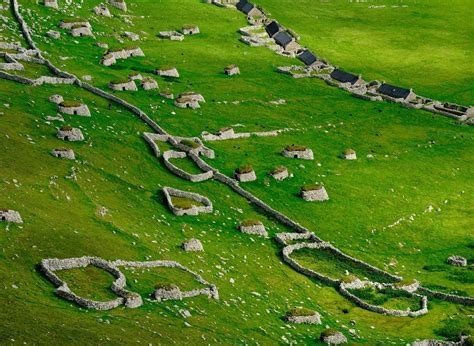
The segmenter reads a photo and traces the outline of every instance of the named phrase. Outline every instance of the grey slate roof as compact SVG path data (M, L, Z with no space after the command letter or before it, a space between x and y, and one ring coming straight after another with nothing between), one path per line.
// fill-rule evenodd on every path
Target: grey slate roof
M358 76L344 71L339 69L335 69L331 74L330 77L342 83L348 83L352 84L356 83L359 78Z
M269 36L272 37L280 31L280 26L276 21L272 21L272 22L268 24L265 28L266 31Z
M289 35L286 31L282 31L275 35L274 40L275 38L276 43L283 47L287 46L293 39L291 35Z
M378 92L385 95L395 98L398 98L403 99L407 98L410 93L409 89L399 87L384 83L378 88Z
M306 49L298 57L304 64L308 66L313 64L313 63L317 61L317 57L310 51Z

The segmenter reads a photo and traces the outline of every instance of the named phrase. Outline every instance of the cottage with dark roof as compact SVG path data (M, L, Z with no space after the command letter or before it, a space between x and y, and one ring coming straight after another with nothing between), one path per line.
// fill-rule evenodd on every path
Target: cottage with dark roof
M244 13L249 17L253 17L264 16L263 12L255 5L250 3L246 1L241 1L236 5L237 9Z
M314 63L318 61L318 59L310 50L306 49L299 55L298 54L298 59L303 62L306 66L310 66L314 64Z
M395 86L385 83L383 83L377 90L382 96L383 97L393 101L399 101L399 100L408 102L413 100L416 98L416 94L414 93L412 89L408 89Z
M343 84L347 83L353 86L362 84L364 82L360 75L355 75L344 71L340 69L335 69L331 72L330 77L333 79Z
M281 30L281 26L274 20L264 27L268 35L272 38Z
M296 50L300 48L300 45L296 42L295 38L291 36L288 32L284 31L282 31L278 33L274 36L274 41L286 51L292 51Z

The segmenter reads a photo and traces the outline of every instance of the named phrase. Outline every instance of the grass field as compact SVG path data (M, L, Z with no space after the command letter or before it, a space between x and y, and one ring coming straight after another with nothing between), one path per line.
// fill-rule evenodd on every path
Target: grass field
M140 135L150 129L127 111L74 86L27 86L0 80L0 206L19 210L25 222L23 226L0 224L0 276L4 284L0 292L1 343L110 343L275 344L288 342L314 343L326 325L346 333L352 319L360 338L350 338L351 344L401 345L423 338L452 338L456 331L473 329L473 308L435 300L430 301L430 314L414 319L382 316L358 308L333 290L294 271L280 259L281 248L272 240L240 233L236 228L243 219L262 219L270 235L290 230L269 218L222 184L212 181L194 184L173 176L155 156ZM168 88L176 95L185 91L198 91L207 99L200 110L179 109L153 91L115 92L118 96L140 107L170 133L182 136L199 136L203 132L239 124L235 131L263 131L292 128L278 136L205 143L216 151L216 159L207 161L229 176L241 165L252 164L259 180L241 186L349 254L409 279L416 278L430 288L474 296L473 269L451 267L444 262L451 254L463 255L473 264L473 217L474 187L472 183L474 136L472 129L447 118L386 103L371 103L357 99L316 79L293 79L275 72L276 67L294 63L263 48L251 48L238 41L238 29L246 24L243 14L192 0L127 1L134 26L127 25L119 11L109 6L115 17L99 18L90 11L99 1L60 3L60 11L49 9L32 0L20 0L21 10L41 51L57 66L78 76L92 75L92 84L107 91L110 80L126 78L133 70L156 79L162 91ZM472 5L466 0L444 1L374 1L370 2L258 0L274 17L300 34L303 43L341 68L416 89L421 95L468 104L473 101ZM146 260L161 259L175 260L197 272L219 288L219 302L202 296L177 302L153 303L146 299L157 282L170 282L186 289L200 286L189 277L171 270L125 270L129 288L143 295L146 304L137 309L118 308L107 312L87 311L55 296L53 285L34 268L43 258L97 255L106 259ZM164 185L199 193L213 200L214 214L178 217L171 214L160 191ZM90 268L58 273L78 292L98 300L110 298L111 275ZM64 116L65 123L47 122L44 117L56 114L56 106L47 100L51 94L62 94L66 100L81 100L89 106L93 117ZM115 47L138 45L147 56L122 60L109 68L98 64L105 50L93 45L97 40ZM281 319L287 310L300 306L321 312L322 326L290 326ZM74 38L56 27L60 20L69 17L89 18L96 38ZM307 203L297 195L302 185L323 182L331 199L324 203ZM175 30L188 23L198 24L202 33L179 42L159 40L156 35L163 30ZM285 158L279 153L288 144L304 145L314 150L315 162ZM87 140L81 143L63 143L55 137L57 128L65 124L81 128ZM8 8L0 13L10 19L0 35L4 40L22 40ZM65 146L75 150L77 161L59 160L49 154L50 149ZM285 165L294 176L279 183L265 175L277 165ZM151 73L160 65L177 66L180 79L161 78ZM205 252L185 253L179 246L190 237L202 240ZM118 36L125 31L137 32L141 41L118 43ZM356 149L358 161L343 161L337 156L347 148ZM28 64L24 76L45 75L42 65ZM224 66L238 64L242 75L230 78L223 74ZM171 160L190 173L200 172L190 160ZM50 29L62 31L61 40L51 40L44 35ZM342 269L325 257L328 271ZM185 320L178 310L187 309L193 315ZM109 212L102 218L97 212L104 206ZM273 105L271 101L285 99L287 104ZM304 261L319 267L308 254ZM158 143L163 152L170 145Z

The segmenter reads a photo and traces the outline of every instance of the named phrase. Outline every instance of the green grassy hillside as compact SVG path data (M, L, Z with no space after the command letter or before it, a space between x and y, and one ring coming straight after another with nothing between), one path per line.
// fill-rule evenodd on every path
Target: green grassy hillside
M382 316L357 307L333 289L294 271L281 258L281 247L272 238L275 233L291 231L216 180L193 184L172 174L153 154L141 134L152 130L130 112L76 86L28 86L1 79L0 84L0 207L21 211L24 225L0 223L0 276L4 284L0 292L0 343L91 344L110 342L116 344L243 344L315 343L326 326L342 331L353 344L384 345L388 343L402 345L424 338L456 338L461 330L473 333L473 308L431 299L428 314L417 318ZM207 99L198 110L180 109L154 91L114 92L120 97L137 106L173 135L195 136L231 125L239 132L289 129L276 137L263 137L204 143L216 151L216 159L205 159L228 176L240 165L251 164L259 179L241 186L349 254L407 279L417 278L428 288L474 296L472 219L474 188L472 183L474 136L472 128L430 113L402 108L395 104L361 101L316 79L294 79L276 72L276 67L296 63L265 48L252 48L239 42L238 28L248 25L242 13L193 0L128 1L128 16L110 6L113 18L97 17L91 10L100 1L60 2L56 11L31 0L20 0L21 13L31 27L33 39L51 63L78 76L92 75L91 84L108 91L109 81L126 78L133 71L156 79L161 90L169 89L175 94L195 90ZM467 104L472 103L472 28L469 2L458 0L451 5L438 1L374 1L370 3L260 0L260 4L285 25L300 33L303 43L332 62L351 71L415 88L422 95ZM199 288L189 277L171 270L125 270L129 288L142 295L146 303L138 309L119 308L104 312L83 309L54 295L54 287L35 267L44 258L86 256L139 261L165 259L181 262L218 287L220 299L216 301L203 297L157 303L148 299L156 282L173 283L186 288ZM58 273L75 291L90 299L108 299L114 296L109 288L113 278L105 272L89 268ZM170 213L161 190L164 185L209 196L215 206L212 214L178 217ZM65 123L45 120L58 112L48 96L61 93L66 100L81 100L90 107L92 117L64 115ZM110 68L98 64L105 50L94 45L96 41L108 43L110 47L139 46L146 56L121 60ZM287 311L300 306L321 312L323 325L290 325L281 320ZM74 38L57 26L61 18L78 17L89 20L96 38ZM317 255L314 251L303 251L297 256L301 263L333 273L344 272L346 266ZM306 203L297 195L302 185L323 182L331 199L324 203ZM202 33L179 42L157 39L158 31L177 30L187 23L198 24ZM284 158L279 152L288 144L304 145L314 150L314 162ZM236 227L245 219L262 220L270 235L268 239L240 233ZM54 136L62 124L81 128L86 142L64 143ZM27 47L8 8L0 12L9 20L0 35L4 41L16 40ZM277 165L285 165L294 176L280 183L266 176ZM76 161L56 159L49 153L51 149L65 146L76 151ZM205 252L187 254L179 247L184 240L200 238ZM181 77L175 80L151 74L161 65L177 66ZM471 269L451 267L444 262L452 253L468 258ZM41 65L30 63L20 75L34 77L50 73ZM338 157L347 147L357 150L358 161L344 161ZM242 75L231 77L223 75L224 66L238 64ZM192 162L172 160L181 168L196 174L197 170ZM120 36L126 30L142 36L134 43ZM49 30L60 30L62 38L53 41L44 34ZM191 317L183 318L179 309L189 309ZM349 336L348 328L356 329L358 337ZM397 300L385 302L386 306L399 306ZM103 206L109 211L104 217L98 214ZM170 149L168 144L158 143L162 151ZM283 98L286 104L270 103Z

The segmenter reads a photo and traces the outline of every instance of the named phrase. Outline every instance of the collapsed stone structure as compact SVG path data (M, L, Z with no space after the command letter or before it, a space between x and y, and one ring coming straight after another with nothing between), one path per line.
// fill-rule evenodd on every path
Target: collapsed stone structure
M189 252L197 252L204 251L204 249L202 243L197 239L191 239L182 243L182 247L184 251Z
M255 181L257 178L254 170L252 166L248 165L244 165L236 169L234 175L237 180L241 182L248 182Z
M200 30L198 26L196 25L191 24L187 24L182 27L182 33L185 35L195 35L200 33Z
M158 36L163 39L168 39L174 41L182 41L184 40L184 36L183 34L176 31L161 31Z
M74 101L64 101L64 100L59 103L58 104L58 111L65 114L74 115L87 116L87 117L91 116L91 114L89 110L87 105L80 102Z
M132 80L117 80L109 82L109 86L112 90L121 91L137 91L138 89L134 81Z
M64 148L56 148L51 151L51 155L58 158L63 158L71 160L75 160L75 154L73 150L72 149Z
M276 180L278 180L280 181L285 179L289 177L288 169L286 167L282 166L279 166L275 168L268 174Z
M109 4L117 8L122 11L126 12L127 10L127 6L125 0L108 0Z
M447 263L455 266L467 267L467 259L461 256L455 255L453 255L449 257L448 256Z
M94 7L93 10L96 15L104 16L107 17L111 17L111 14L108 8L105 4L101 3L100 4Z
M141 84L144 90L153 90L158 89L158 84L153 78L147 77L142 80Z
M83 141L84 137L81 130L77 128L74 128L70 126L63 126L58 130L57 135L58 138L67 141Z
M184 191L168 187L164 187L163 192L169 207L174 214L180 216L187 215L191 215L195 216L201 213L212 213L213 209L212 202L208 198L196 193ZM184 203L184 205L177 204L173 199L173 197L177 197L189 201L189 203Z
M295 158L307 160L314 160L314 156L312 150L304 146L297 145L291 144L293 145L289 145L282 151L282 155L289 158Z
M238 66L236 65L229 65L224 68L224 74L231 76L234 75L240 75L240 70Z
M14 223L21 224L24 222L23 221L19 212L14 210L8 209L0 209L0 221L9 222Z
M302 198L306 201L317 201L321 202L324 201L329 200L329 197L326 190L324 186L316 184L317 185L307 185L302 187L300 193Z
M162 67L155 70L155 73L160 76L169 77L179 78L179 74L178 70L174 67Z
M143 305L143 300L139 294L126 289L126 276L120 271L119 267L136 268L152 268L159 267L179 269L192 275L197 282L206 287L190 290L192 291L180 291L180 298L187 298L194 297L198 295L205 295L213 299L219 299L218 291L216 286L205 281L200 275L177 262L165 260L161 261L150 261L142 262L118 260L114 261L109 261L96 257L83 256L79 258L57 259L58 258L47 259L43 259L39 265L41 271L56 287L56 294L64 299L71 301L82 307L98 310L110 310L122 305L128 308L135 308ZM84 268L88 266L94 266L110 273L116 278L110 288L117 296L115 299L103 302L95 301L81 297L70 290L66 282L60 279L55 273L57 271L79 268ZM161 295L156 287L153 294L160 301L168 299L169 295Z
M243 233L248 234L257 235L265 237L269 236L262 222L257 220L246 220L241 222L239 226L239 230Z

